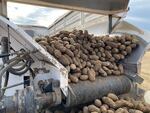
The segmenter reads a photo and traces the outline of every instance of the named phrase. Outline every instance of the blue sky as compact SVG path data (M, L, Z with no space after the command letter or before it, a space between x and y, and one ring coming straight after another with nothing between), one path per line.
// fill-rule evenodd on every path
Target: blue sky
M56 19L68 12L67 10L58 9L52 8L48 8L36 6L34 6L22 4L8 2L8 16L10 19L12 21L17 24L35 25L45 26L47 27L53 23ZM129 21L129 22L134 24L141 28L146 29L150 31L150 0L130 0L129 6L130 8L129 12L127 14L127 18L126 16L125 20Z
M127 17L124 19L131 23L143 29L149 30L150 32L150 0L131 0L129 4L130 9L128 13L127 12Z

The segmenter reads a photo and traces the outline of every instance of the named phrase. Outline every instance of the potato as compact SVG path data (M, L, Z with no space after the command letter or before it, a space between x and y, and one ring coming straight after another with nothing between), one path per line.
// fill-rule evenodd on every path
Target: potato
M122 72L113 70L112 73L112 74L116 75L120 75L121 73Z
M66 49L65 53L71 57L74 57L74 54L71 50L67 49Z
M72 60L75 65L78 66L79 66L79 62L76 58L75 56Z
M67 31L61 31L57 34L51 37L50 36L46 36L39 39L39 38L35 39L39 44L58 60L61 64L67 68L69 75L75 75L78 79L83 80L87 80L93 81L95 80L97 75L101 75L101 76L105 77L109 75L120 75L124 73L124 71L123 67L120 63L119 61L125 58L126 55L131 53L134 48L138 45L138 41L135 36L128 35L116 36L111 36L107 35L103 36L95 36L91 34L88 34L88 31L83 32L82 30L75 30L71 32ZM89 70L93 70L91 72L87 71Z
M107 46L105 47L107 50L111 50L113 48L111 46Z
M95 105L100 108L102 104L101 100L98 99L97 98L94 102Z
M108 44L107 45L112 47L113 48L117 48L119 46L114 42L110 42L108 41L104 43Z
M113 54L113 56L116 60L120 60L121 58L119 54Z
M116 103L116 108L122 107L126 107L133 108L134 105L130 102L122 99L123 100L121 100L116 101L115 105Z
M59 59L59 60L64 66L68 66L70 63L68 59L67 60L66 56L62 55Z
M70 75L69 78L73 83L77 83L79 81L77 77L72 75Z
M100 109L94 105L89 105L88 108L89 112L98 112L99 113L100 111Z
M123 108L119 108L114 112L117 113L124 113L124 109Z
M112 56L111 52L109 51L105 51L105 54L107 58L111 58Z
M83 109L83 113L90 113L87 106L84 106Z
M43 46L50 45L45 41L41 40L41 41L38 42L38 44L45 45Z
M80 78L80 80L84 81L88 79L89 78L88 75L81 75Z
M88 73L88 68L87 67L82 69L82 74L83 74L87 75Z
M79 72L75 72L77 73L73 73L72 75L77 77L78 79L81 75L81 73Z
M134 109L129 109L129 113L144 113L142 111Z
M117 48L113 48L112 51L112 53L117 54L115 53L119 53L119 50Z
M104 48L102 47L100 47L99 50L102 54L104 52Z
M101 112L103 113L107 113L107 108L106 107L102 105L100 108Z
M108 62L102 62L102 66L107 66L111 65L111 63L107 61Z
M115 108L116 106L115 102L110 98L108 97L103 97L102 100L103 102L112 108Z
M106 67L104 66L102 67L105 72L109 75L113 74L111 73L113 72Z
M62 55L60 51L56 49L54 50L54 54L56 58L60 58Z
M76 69L76 65L75 64L71 64L70 67L71 70L75 70Z
M71 58L72 57L70 57L66 54L63 55L69 60L70 64L74 63L73 62Z
M94 70L94 68L93 70L92 68L88 70L88 76L90 81L95 81L95 78L96 74Z
M98 60L100 58L96 55L91 55L88 57L92 60Z
M112 110L107 110L107 113L114 113L114 111Z
M120 45L119 48L121 50L125 50L126 48L126 46L124 45Z
M100 74L105 77L107 76L107 73L101 68L100 67L99 72Z
M50 47L52 46L47 45L46 48L49 53L52 54L54 53L54 48Z
M94 69L97 73L100 69L101 67L102 69L101 64L97 64L94 66Z
M114 93L110 93L106 96L112 99L114 101L120 100L119 99Z
M129 46L126 47L126 51L129 55L132 51L132 48Z

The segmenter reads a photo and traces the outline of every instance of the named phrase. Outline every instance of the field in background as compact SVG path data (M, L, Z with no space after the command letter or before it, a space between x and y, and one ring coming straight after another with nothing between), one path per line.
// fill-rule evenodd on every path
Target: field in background
M145 53L144 57L142 61L142 64L141 75L143 79L144 77L144 81L141 85L142 88L146 90L150 90L150 52L146 52L146 55Z

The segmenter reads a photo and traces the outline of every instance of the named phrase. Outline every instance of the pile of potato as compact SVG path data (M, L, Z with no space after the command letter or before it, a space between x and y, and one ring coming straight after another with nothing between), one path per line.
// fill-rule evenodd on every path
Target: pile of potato
M85 106L79 110L79 109L73 109L69 112L72 113L150 113L150 105L147 104L142 101L137 101L128 97L129 98L120 98L114 94L113 93L109 93L106 97L105 95L102 99L96 99L93 104L91 104L87 106ZM64 111L60 111L58 110L53 113L64 113Z
M37 42L43 47L61 63L66 67L69 73L69 82L77 83L80 80L84 81L87 80L94 81L96 78L96 76L101 76L105 77L111 75L122 75L124 72L123 65L118 62L123 59L124 59L126 55L130 54L134 48L136 48L138 44L138 40L133 36L132 35L112 36L107 35L103 36L95 36L91 34L90 34L85 29L84 33L82 30L75 30L71 32L66 31L62 31L54 36L50 37L46 36L42 38L36 38L36 42Z

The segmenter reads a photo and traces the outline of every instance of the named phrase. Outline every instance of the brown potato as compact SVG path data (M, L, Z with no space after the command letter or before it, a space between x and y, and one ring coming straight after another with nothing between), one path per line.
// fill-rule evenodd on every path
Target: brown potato
M100 108L102 104L101 100L98 99L97 98L94 102L95 105Z
M54 50L54 54L56 58L60 58L62 55L60 51L56 49Z
M107 96L113 100L114 101L116 101L120 99L113 93L109 93Z
M115 103L111 98L107 97L103 97L102 100L102 101L110 107L112 108L116 108L116 104Z
M70 75L69 78L73 83L77 83L79 81L77 77L72 75Z
M112 110L107 110L107 113L116 113Z
M74 57L74 54L71 50L67 49L66 48L65 53L71 57Z
M66 56L62 55L59 59L59 60L64 66L68 66L70 63L68 59L67 60Z
M102 105L100 108L102 113L107 113L107 108L106 107Z
M89 105L88 108L89 112L98 112L99 113L100 111L100 109L94 105Z
M88 75L81 75L80 77L80 81L81 80L83 81L88 80L89 76L88 78Z
M87 106L86 106L84 107L83 108L83 113L90 113Z
M90 81L95 81L95 78L96 74L94 70L94 68L93 70L92 68L88 70L88 77Z

